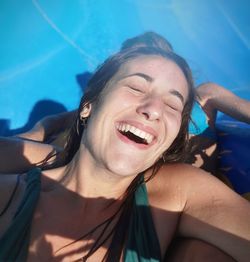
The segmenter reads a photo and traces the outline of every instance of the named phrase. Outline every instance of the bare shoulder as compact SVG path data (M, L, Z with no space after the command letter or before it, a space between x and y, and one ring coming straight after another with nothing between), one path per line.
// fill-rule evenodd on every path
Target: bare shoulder
M190 202L190 204L194 201L198 201L202 202L209 201L213 198L218 197L216 198L224 199L229 196L234 195L237 199L237 194L222 182L211 174L201 169L188 164L169 164L161 167L161 168L156 175L147 185L149 196L155 197L158 202L158 199L162 199L162 204L164 207L164 202L169 201L170 196L175 199L178 203L179 209L181 212Z
M208 183L224 185L222 182L213 175L211 173L207 172L202 169L189 164L179 163L176 164L167 164L161 167L155 177L156 178L152 180L152 183L157 183L161 185L167 184L171 183L171 186L175 184L178 184L182 189L183 190L191 185L193 190L193 185L201 185L200 182Z
M214 176L198 168L187 165L171 165L163 168L159 173L158 179L165 182L164 174L171 178L170 192L175 195L174 190L178 189L180 191L177 195L180 202L179 211L181 215L178 220L177 233L182 236L200 239L218 247L238 261L246 261L246 257L249 257L250 239L250 227L249 223L250 211L250 203Z
M6 229L14 215L21 201L26 187L26 183L25 180L26 174L11 174L5 175L1 174L0 177L0 237L2 234Z
M170 242L175 233L178 226L178 222L181 217L187 201L187 193L186 193L188 181L194 180L196 176L202 175L198 169L186 164L169 164L161 167L155 176L155 177L150 180L146 183L148 194L149 203L156 230L161 246L162 250L165 250ZM145 179L153 171L149 170L145 175Z
M177 163L175 164L167 164L162 166L159 170L155 176L149 183L149 185L153 187L157 186L165 188L167 185L167 187L171 186L171 187L177 184L183 189L192 181L198 179L206 179L210 178L211 174L204 171L189 164ZM152 172L149 169L148 173Z
M147 182L147 188L150 202L154 204L153 205L157 203L157 207L163 209L167 209L169 208L168 204L172 202L174 209L182 210L185 203L186 199L184 198L185 194L183 194L188 183L191 178L193 180L196 176L200 175L200 169L194 168L193 166L186 164L166 164L161 167L153 178ZM152 170L148 170L145 176L152 174Z

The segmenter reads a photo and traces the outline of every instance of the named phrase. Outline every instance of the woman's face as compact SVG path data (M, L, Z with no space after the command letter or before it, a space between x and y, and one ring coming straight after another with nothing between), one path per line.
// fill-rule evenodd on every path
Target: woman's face
M188 85L185 77L180 68L173 62L159 56L149 55L151 56L141 56L126 63L122 66L116 75L112 78L99 101L93 104L89 119L87 128L84 133L82 141L86 150L88 150L95 164L109 170L114 173L125 176L137 174L152 166L170 146L178 134L182 119L182 112L188 96Z

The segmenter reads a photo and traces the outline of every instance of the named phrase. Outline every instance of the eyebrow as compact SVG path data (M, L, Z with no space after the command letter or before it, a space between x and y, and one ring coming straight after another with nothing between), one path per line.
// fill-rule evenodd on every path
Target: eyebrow
M137 72L139 73L136 73L128 75L125 77L123 78L126 78L134 76L138 76L144 78L146 81L151 83L151 81L152 83L154 79L150 76L143 73ZM171 94L175 96L181 100L182 104L184 104L184 98L182 94L178 91L174 89L171 89L170 91L170 95Z
M170 92L173 96L174 95L180 99L183 105L184 105L184 98L182 94L176 90L175 89L171 89Z
M126 76L125 78L131 77L134 76L138 76L143 78L148 82L153 82L154 79L148 75L147 75L143 73L138 72L138 73L131 74Z

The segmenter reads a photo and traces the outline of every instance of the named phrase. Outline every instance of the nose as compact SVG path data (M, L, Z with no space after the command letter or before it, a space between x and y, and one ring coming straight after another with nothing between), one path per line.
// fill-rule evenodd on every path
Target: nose
M142 104L137 107L137 113L143 116L148 120L151 121L160 120L162 116L163 112L163 107L161 99L158 97L151 97L142 102Z

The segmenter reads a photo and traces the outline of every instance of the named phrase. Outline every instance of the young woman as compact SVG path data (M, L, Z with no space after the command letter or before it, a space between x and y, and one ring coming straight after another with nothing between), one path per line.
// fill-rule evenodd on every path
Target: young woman
M81 101L74 126L71 130L65 150L59 155L57 164L63 166L45 171L47 162L42 170L34 170L22 175L1 176L0 187L0 255L1 260L56 261L161 261L168 254L171 242L177 236L191 237L214 245L238 261L248 261L250 254L250 204L212 176L201 170L181 163L185 152L188 135L188 124L194 98L193 85L190 69L184 60L174 53L155 48L134 48L119 52L104 63L93 76Z
M73 111L47 117L38 122L33 129L11 138L4 137L0 137L0 153L1 157L0 172L7 173L25 171L41 162L44 159L52 152L57 152L61 151L65 144L66 137L72 123L76 117L77 111ZM186 162L216 175L218 174L217 169L218 168L217 161L218 154L217 149L217 141L215 123L217 111L220 111L238 120L250 123L250 102L240 98L223 87L213 83L206 83L196 87L197 100L204 112L204 126L208 126L204 132L200 133L195 132L191 134L190 146L191 150ZM121 50L136 47L150 46L159 48L169 52L173 51L171 44L164 38L160 35L154 32L147 32L127 40L122 45ZM11 161L14 157L16 162Z

